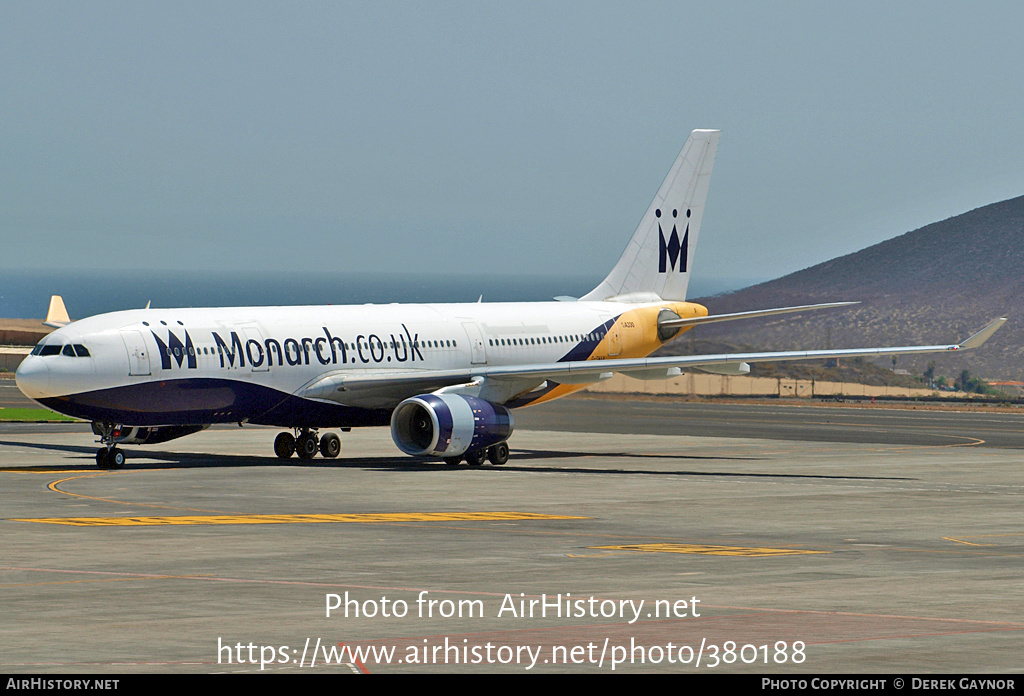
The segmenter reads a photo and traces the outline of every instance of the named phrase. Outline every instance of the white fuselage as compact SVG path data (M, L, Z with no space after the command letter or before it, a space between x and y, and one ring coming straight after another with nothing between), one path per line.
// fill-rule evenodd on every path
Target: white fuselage
M247 421L289 426L340 426L383 424L387 414L369 415L358 411L387 411L422 388L418 384L399 385L375 399L304 398L303 390L327 376L343 379L371 376L385 382L391 373L407 379L415 373L429 374L465 370L470 376L475 366L525 365L617 357L622 350L615 319L636 306L612 302L547 302L539 303L412 304L131 310L105 314L74 322L50 334L24 362L18 372L18 384L28 396L53 409L79 417L138 425L160 425ZM509 403L545 381L527 376L507 386L500 403ZM280 411L285 404L298 414L294 423ZM610 331L616 333L615 340L605 340Z

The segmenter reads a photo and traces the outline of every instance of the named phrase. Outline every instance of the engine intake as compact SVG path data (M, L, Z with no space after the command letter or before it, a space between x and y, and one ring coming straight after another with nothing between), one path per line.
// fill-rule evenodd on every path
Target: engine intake
M459 456L469 450L482 449L506 440L513 432L513 418L508 409L479 398L454 394L426 394L409 398L399 404L392 413L391 430L394 441L401 450L408 455L450 457Z

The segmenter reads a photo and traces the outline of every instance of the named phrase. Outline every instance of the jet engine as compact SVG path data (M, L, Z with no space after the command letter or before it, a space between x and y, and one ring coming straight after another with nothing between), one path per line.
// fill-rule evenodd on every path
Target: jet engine
M479 398L455 394L425 394L406 399L397 406L391 416L391 432L396 445L407 454L417 456L457 457L471 450L481 450L506 440L513 432L513 418L508 409Z

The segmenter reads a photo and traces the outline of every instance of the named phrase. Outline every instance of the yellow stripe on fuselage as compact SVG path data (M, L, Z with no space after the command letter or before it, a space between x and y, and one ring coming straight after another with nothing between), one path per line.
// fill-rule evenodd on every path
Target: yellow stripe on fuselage
M586 360L594 360L639 358L648 356L664 344L658 336L658 315L664 309L671 310L682 318L688 318L708 316L707 308L699 304L688 302L667 302L661 305L644 307L626 311L617 317L614 323ZM587 388L588 384L561 384L528 404L532 405L547 402ZM673 337L680 335L693 327L686 327Z

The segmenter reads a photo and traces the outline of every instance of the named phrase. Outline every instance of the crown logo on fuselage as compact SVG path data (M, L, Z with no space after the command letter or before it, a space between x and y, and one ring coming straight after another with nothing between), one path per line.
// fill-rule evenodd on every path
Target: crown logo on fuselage
M154 331L150 330L157 344L161 360L161 368L167 370L172 369L172 359L176 361L179 368L186 364L188 369L197 369L195 349L191 338L186 329L184 343L176 336L174 332L168 329L168 340L166 344Z

